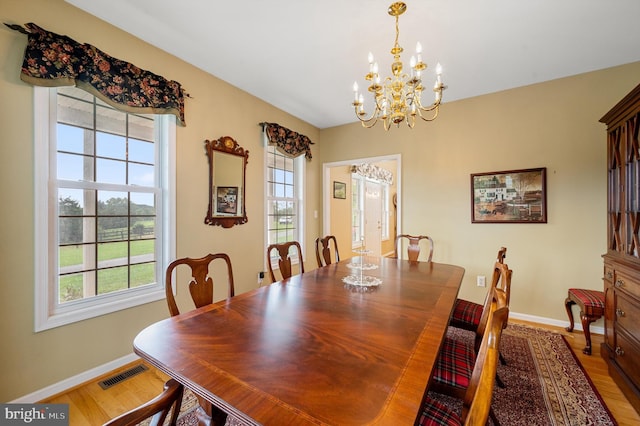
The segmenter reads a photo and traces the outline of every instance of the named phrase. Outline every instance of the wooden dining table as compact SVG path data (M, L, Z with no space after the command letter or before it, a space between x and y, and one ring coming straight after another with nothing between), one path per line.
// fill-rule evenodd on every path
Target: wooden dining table
M238 423L273 425L412 425L416 421L464 274L464 269L453 265L364 256L340 261L153 324L139 333L133 344L137 354L216 407L233 416ZM367 287L345 284L343 278L360 274L380 279L379 285ZM360 270L349 264L359 262L372 269Z

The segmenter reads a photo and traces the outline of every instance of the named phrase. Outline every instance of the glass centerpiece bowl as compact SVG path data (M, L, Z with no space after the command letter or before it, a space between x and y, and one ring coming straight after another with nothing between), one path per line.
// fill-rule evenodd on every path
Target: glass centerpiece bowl
M370 276L364 275L364 270L371 270L379 268L377 264L369 263L365 263L365 256L371 252L366 249L364 243L363 243L361 247L353 252L359 255L359 262L352 262L348 264L349 268L358 270L359 272L347 276L342 279L343 282L351 286L366 287L376 287L380 285L382 281L379 278Z

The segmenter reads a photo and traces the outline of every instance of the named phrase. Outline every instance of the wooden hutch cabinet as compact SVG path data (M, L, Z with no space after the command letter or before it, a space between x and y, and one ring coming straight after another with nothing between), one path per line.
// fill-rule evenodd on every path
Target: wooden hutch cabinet
M601 348L601 354L607 363L610 375L622 390L636 410L640 413L640 145L639 140L640 118L640 84L599 120L607 125L608 198L607 207L607 253L603 255L604 264L605 320L605 338Z

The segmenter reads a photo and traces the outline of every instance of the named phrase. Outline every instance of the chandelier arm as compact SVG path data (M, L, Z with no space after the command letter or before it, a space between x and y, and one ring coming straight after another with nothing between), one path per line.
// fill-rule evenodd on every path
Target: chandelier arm
M434 114L431 118L425 117L421 114L423 113L418 113L419 116L422 120L427 122L434 121L437 117L439 113L439 108L437 107L436 106Z
M425 112L429 112L434 110L438 108L440 105L439 101L438 103L434 103L428 107L424 107L420 104L417 105L417 111Z
M378 109L376 108L371 115L367 118L363 118L361 114L358 113L358 111L359 105L355 105L355 112L356 116L365 128L370 128L374 126L377 122L378 118Z

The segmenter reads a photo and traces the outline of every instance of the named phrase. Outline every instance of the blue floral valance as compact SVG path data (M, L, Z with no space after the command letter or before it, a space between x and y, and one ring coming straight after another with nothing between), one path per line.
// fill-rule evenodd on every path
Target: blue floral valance
M64 86L76 86L92 94L115 108L128 112L156 114L174 114L181 125L185 126L184 109L184 92L180 84L148 71L141 69L130 63L112 57L89 44L79 43L68 37L47 31L32 23L28 23L25 30L19 26L13 25L9 26L28 35L28 39L20 79L34 85L51 87Z
M312 157L311 148L310 145L314 144L308 137L274 123L262 122L264 123L260 123L267 137L269 144L275 145L283 153L290 157L297 157L304 154L306 158L310 160Z

